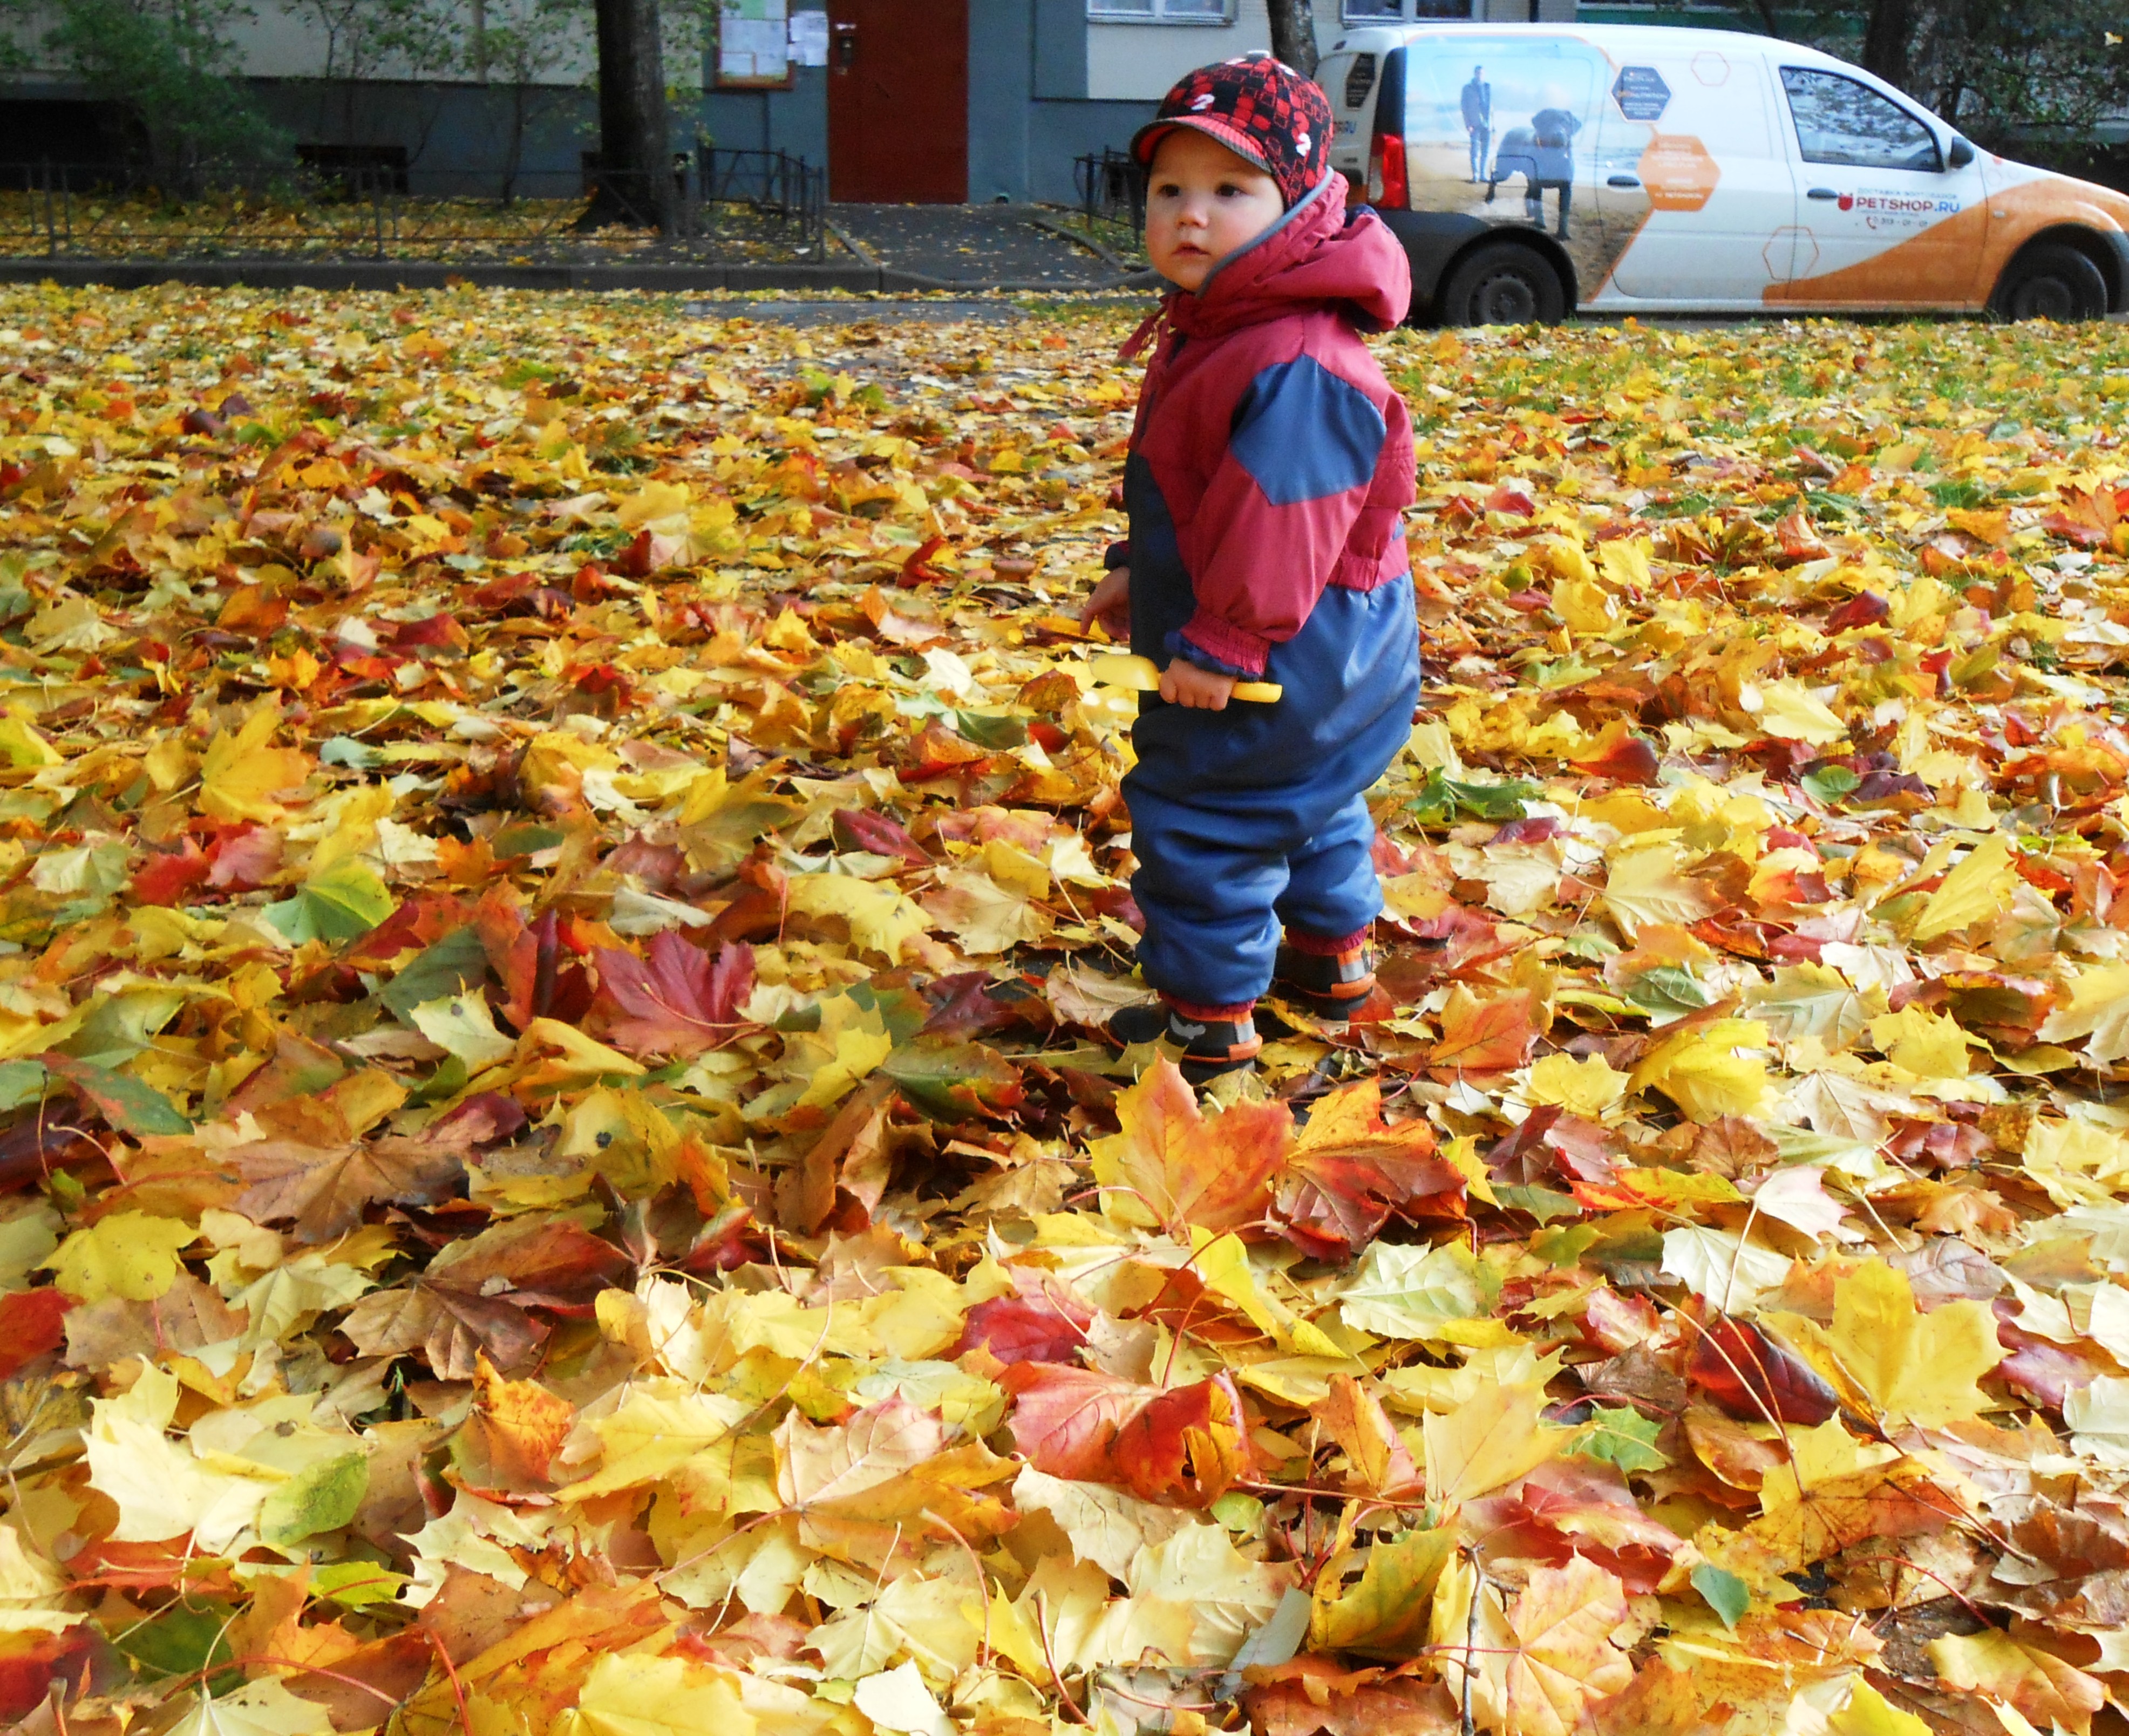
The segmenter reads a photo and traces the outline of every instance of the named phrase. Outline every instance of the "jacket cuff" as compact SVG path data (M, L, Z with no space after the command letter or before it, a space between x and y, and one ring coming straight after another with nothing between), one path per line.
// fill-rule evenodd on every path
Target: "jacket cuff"
M1105 570L1113 570L1121 566L1127 565L1130 559L1130 545L1127 540L1116 542L1108 545L1104 554L1103 564Z
M1183 628L1170 635L1166 648L1172 655L1181 655L1199 666L1240 678L1255 678L1264 674L1270 640L1200 609Z

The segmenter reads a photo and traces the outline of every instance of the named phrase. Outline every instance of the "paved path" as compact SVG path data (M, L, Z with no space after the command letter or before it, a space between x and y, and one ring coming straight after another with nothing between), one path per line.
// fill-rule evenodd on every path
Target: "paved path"
M839 235L885 270L960 286L1072 289L1116 287L1133 269L1057 232L1064 214L1050 207L1017 205L893 205L842 204L830 207L828 221Z

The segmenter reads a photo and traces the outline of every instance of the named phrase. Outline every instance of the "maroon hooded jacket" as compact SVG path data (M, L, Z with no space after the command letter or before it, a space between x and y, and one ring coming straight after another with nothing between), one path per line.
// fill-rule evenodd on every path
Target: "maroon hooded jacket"
M1367 592L1407 570L1399 515L1415 497L1412 444L1407 411L1359 335L1401 322L1410 301L1409 267L1402 246L1371 211L1347 218L1344 178L1332 173L1264 236L1220 263L1198 293L1171 292L1162 306L1163 330L1141 391L1125 481L1131 538L1109 557L1132 567L1133 649L1161 663L1177 654L1208 668L1252 678L1264 673L1269 649L1300 634L1327 585Z

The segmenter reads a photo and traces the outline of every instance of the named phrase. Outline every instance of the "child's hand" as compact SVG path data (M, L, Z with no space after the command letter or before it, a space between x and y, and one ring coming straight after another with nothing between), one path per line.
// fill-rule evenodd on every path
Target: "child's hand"
M1130 570L1127 565L1112 568L1098 585L1079 614L1082 625L1099 624L1112 641L1121 644L1127 641L1130 635Z
M1163 673L1159 691L1162 699L1189 708L1225 710L1236 683L1236 678L1204 669L1179 657L1172 661Z

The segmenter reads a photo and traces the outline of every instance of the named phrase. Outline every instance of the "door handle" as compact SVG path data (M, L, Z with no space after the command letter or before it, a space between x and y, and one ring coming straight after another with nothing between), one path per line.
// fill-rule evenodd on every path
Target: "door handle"
M856 23L838 21L833 26L836 71L846 73L855 64L858 49Z
M1835 189L1826 188L1813 188L1808 191L1807 196L1808 199L1822 201L1836 200L1840 196Z
M1607 183L1610 188L1628 189L1639 188L1641 183L1636 177L1625 174L1616 174L1609 177Z

